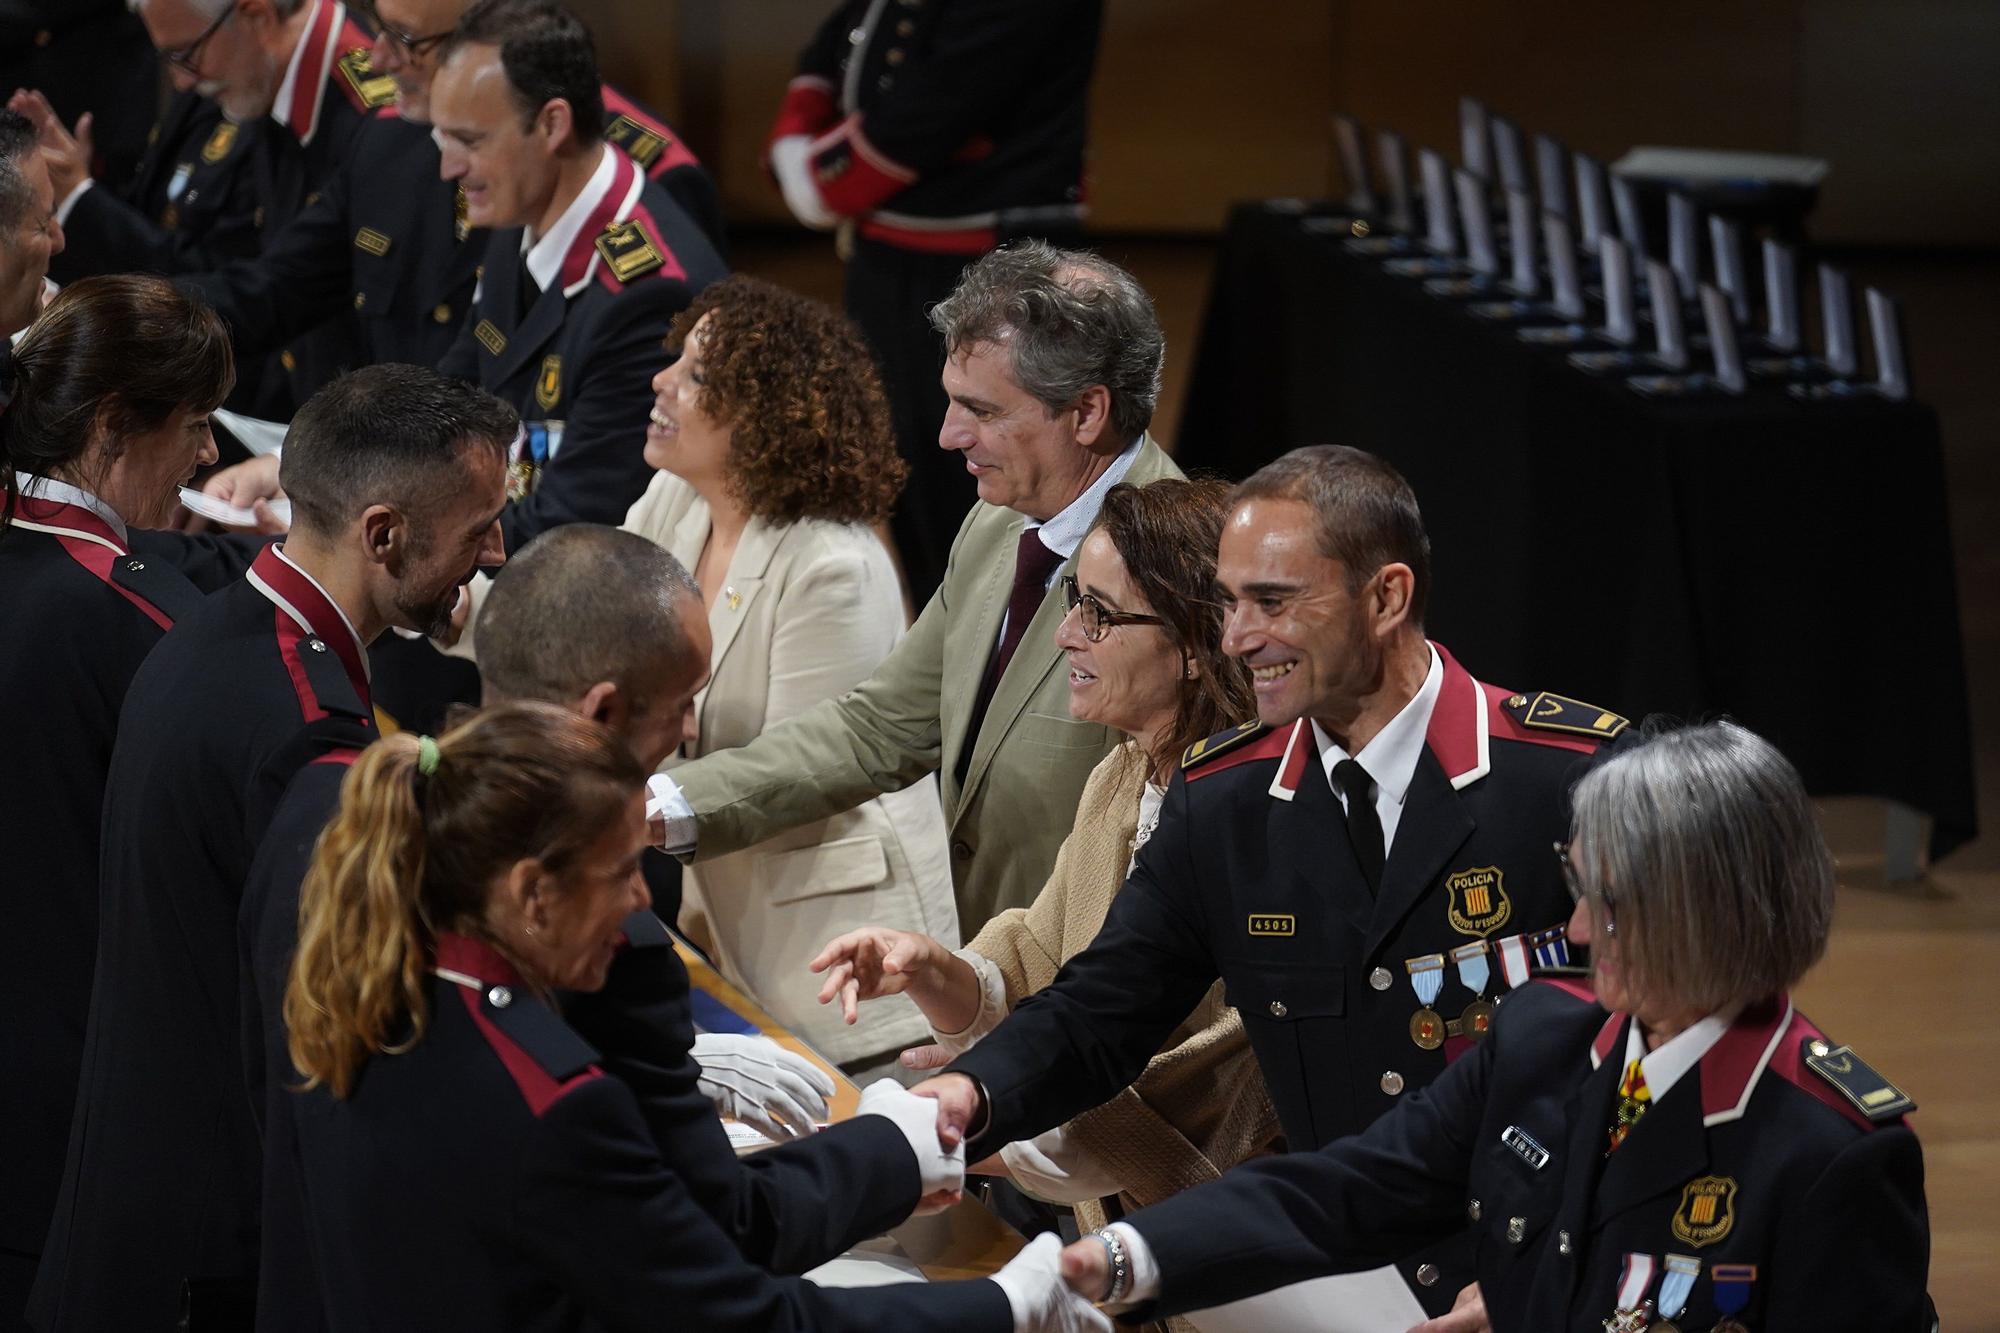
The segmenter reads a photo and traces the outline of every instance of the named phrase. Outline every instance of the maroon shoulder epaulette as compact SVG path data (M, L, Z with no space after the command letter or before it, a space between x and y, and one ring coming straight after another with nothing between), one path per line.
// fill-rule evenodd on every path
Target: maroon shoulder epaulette
M1498 705L1491 710L1490 719L1493 735L1506 739L1557 747L1588 753L1623 733L1630 725L1626 718L1594 705L1545 691L1533 694L1509 693L1497 687L1486 686L1490 700Z
M596 1063L598 1053L537 998L512 986L495 983L478 988L457 987L470 1016L518 1088L533 1115L539 1117L563 1095L603 1075Z
M1255 719L1197 742L1184 752L1181 766L1189 781L1256 759L1282 757L1290 728L1271 729Z
M596 239L595 246L600 262L596 270L598 281L615 293L632 283L655 275L676 279L686 279L686 271L660 236L658 224L642 204L626 220L611 222Z

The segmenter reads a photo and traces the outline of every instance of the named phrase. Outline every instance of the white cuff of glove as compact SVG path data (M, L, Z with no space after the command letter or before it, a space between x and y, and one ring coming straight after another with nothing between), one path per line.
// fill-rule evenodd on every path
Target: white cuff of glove
M1132 1280L1130 1289L1118 1308L1139 1304L1157 1298L1160 1290L1160 1270L1157 1262L1143 1238L1130 1224L1121 1221L1110 1223L1106 1229L1112 1231L1123 1241L1132 1270Z
M760 1035L704 1033L698 1035L690 1052L701 1068L699 1086L715 1105L719 1116L749 1125L771 1139L781 1142L811 1134L830 1117L828 1100L835 1092L835 1082L818 1066Z
M904 1136L917 1160L921 1181L920 1195L927 1196L943 1191L957 1191L963 1188L965 1158L963 1143L947 1152L940 1145L938 1134L938 1100L913 1094L891 1079L884 1078L864 1089L859 1102L858 1115L879 1115L889 1120Z
M656 846L677 857L685 857L695 850L697 839L697 823L693 810L676 782L668 774L656 773L648 778L647 820Z
M839 222L838 216L827 209L814 180L810 160L810 139L804 135L790 135L779 139L772 145L770 156L771 166L787 206L800 223L816 230L832 230Z
M1061 1241L1052 1233L1042 1233L1021 1250L1007 1265L988 1279L999 1285L1007 1298L1013 1318L1013 1333L1108 1333L1113 1326L1107 1318L1066 1286L1060 1272Z

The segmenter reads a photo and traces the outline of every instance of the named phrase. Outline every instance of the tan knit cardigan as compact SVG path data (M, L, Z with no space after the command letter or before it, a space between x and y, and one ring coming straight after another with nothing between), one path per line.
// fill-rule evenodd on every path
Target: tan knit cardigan
M1149 1204L1216 1177L1230 1166L1275 1147L1281 1131L1237 1011L1226 1006L1219 981L1133 1083L1110 1101L1069 1121L1065 1136L1124 1184L1118 1201L1126 1212ZM1062 965L1094 940L1125 877L1146 777L1145 757L1136 742L1127 742L1104 758L1088 777L1071 832L1061 846L1051 876L1030 907L1005 911L989 921L968 947L995 963L1005 978L1008 1008L1050 983ZM1076 1205L1078 1224L1092 1231L1107 1223L1103 1200Z

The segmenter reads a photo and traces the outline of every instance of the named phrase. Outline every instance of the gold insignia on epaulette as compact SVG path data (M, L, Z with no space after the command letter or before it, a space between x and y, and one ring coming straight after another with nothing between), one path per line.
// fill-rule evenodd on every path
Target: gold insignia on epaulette
M477 324L474 330L475 339L492 355L497 357L503 354L507 345L507 337L489 320L482 319Z
M553 410L561 398L562 357L558 354L549 354L543 361L536 385L536 401L544 412Z
M619 114L606 128L605 137L622 150L643 169L650 170L666 147L669 140L626 114Z
M392 244L392 238L372 228L362 227L357 233L354 240L355 247L377 257L386 256Z
M597 252L622 284L663 267L665 260L647 232L634 220L610 223L595 244Z
M357 47L342 54L338 62L342 73L365 106L372 110L387 105L396 99L397 89L393 78L375 73L369 63L369 48Z
M1916 1108L1913 1099L1882 1077L1847 1046L1831 1047L1824 1039L1806 1040L1804 1047L1805 1063L1873 1124L1898 1119Z
M1543 690L1530 698L1512 696L1505 705L1521 725L1532 728L1610 739L1615 737L1629 726L1628 719L1593 705Z
M1196 742L1183 753L1182 768L1190 768L1204 760L1222 752L1262 729L1262 724L1254 719L1229 730Z
M202 149L201 155L204 162L212 165L220 162L228 156L235 143L239 128L235 123L224 121L216 127Z
M1292 937L1295 933L1295 918L1294 914L1259 913L1248 916L1247 934L1252 937Z
M1723 1240L1733 1227L1733 1202L1738 1190L1738 1182L1732 1177L1704 1176L1687 1183L1672 1219L1671 1230L1675 1238L1697 1249Z

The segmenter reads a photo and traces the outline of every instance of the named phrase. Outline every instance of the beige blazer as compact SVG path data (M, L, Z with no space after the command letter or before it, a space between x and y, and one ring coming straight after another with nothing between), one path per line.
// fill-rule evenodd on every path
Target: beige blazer
M841 1023L837 1007L815 1002L820 980L805 965L835 935L865 924L886 924L956 942L958 932L943 822L935 783L927 779L689 867L684 878L683 926L708 944L724 974L755 996L780 1022L836 1063L882 1054L926 1039L928 1029L913 1004L867 1005L853 1028ZM754 741L766 728L850 688L874 671L903 634L904 605L892 561L869 527L810 520L781 528L753 518L740 538L708 620L713 639L710 681L695 702L700 736L689 759L725 751ZM627 515L623 527L658 542L692 571L710 534L710 509L684 480L662 471ZM661 766L671 772L688 761L674 757Z
M1022 515L980 502L969 513L954 543L943 582L910 631L871 675L853 688L763 732L753 743L688 764L674 774L698 819L696 863L766 840L777 833L939 774L961 930L972 934L999 910L1030 904L1048 876L1090 771L1119 740L1116 732L1069 718L1067 681L1053 635L1065 612L1059 582L1052 584L996 690L977 735L967 735L975 697L1007 609ZM1148 436L1126 477L1134 485L1183 474ZM970 751L964 782L957 777L960 755Z

